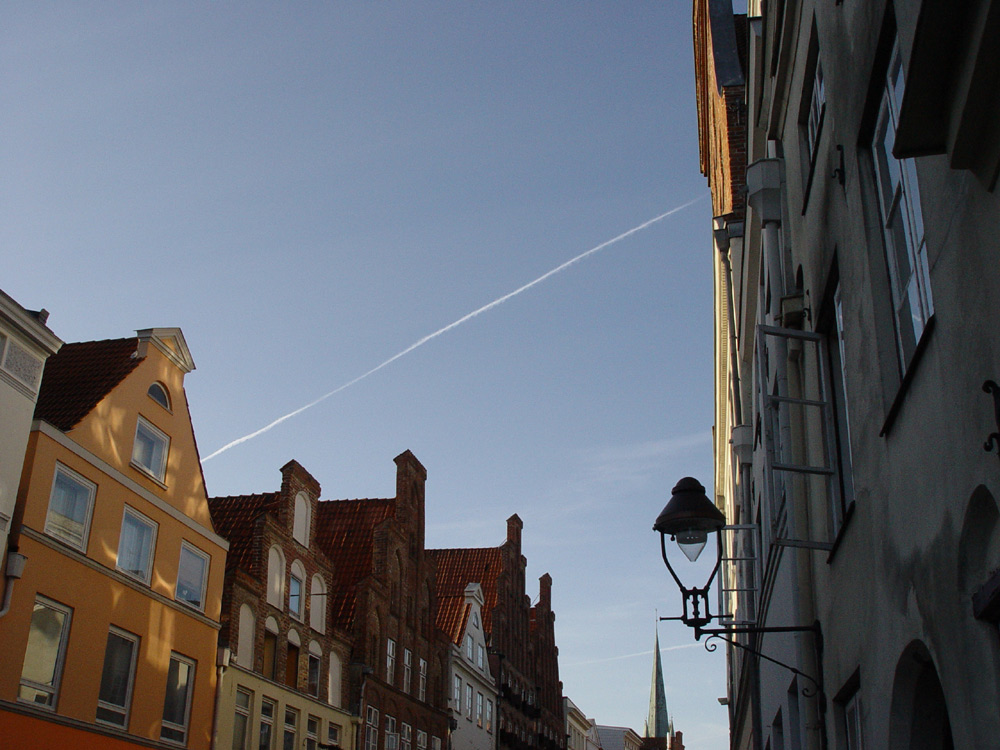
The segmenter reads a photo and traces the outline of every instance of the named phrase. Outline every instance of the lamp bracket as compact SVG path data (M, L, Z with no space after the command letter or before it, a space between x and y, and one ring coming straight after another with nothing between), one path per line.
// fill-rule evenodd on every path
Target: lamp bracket
M792 547L826 551L832 551L834 544L826 542L818 542L809 540L805 540L782 538L777 538L773 540L773 544L780 546Z
M699 631L710 635L704 644L706 651L713 652L717 649L717 644L711 642L714 638L724 641L733 647L739 648L784 668L796 675L802 677L812 683L813 688L804 687L800 690L803 697L810 698L820 695L822 700L823 691L820 682L806 673L792 666L764 654L759 650L727 637L725 635L752 632L814 632L818 639L817 646L821 651L822 645L822 638L818 623L811 627L767 628L759 628L720 630L703 630Z

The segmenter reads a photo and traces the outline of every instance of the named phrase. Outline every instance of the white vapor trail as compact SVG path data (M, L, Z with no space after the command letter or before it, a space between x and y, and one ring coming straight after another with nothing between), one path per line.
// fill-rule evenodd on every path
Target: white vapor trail
M647 651L610 657L574 662L559 665L569 668L624 660L634 658L651 656L654 652L652 649ZM661 652L685 649L696 647L703 644L697 642L693 643L661 647Z
M469 313L444 327L420 339L403 350L364 373L310 402L276 419L262 428L230 442L201 460L207 461L236 446L246 442L264 433L361 381L432 340L474 318L498 306L586 258L690 206L705 197L702 195L661 214L598 245L565 262L522 286Z

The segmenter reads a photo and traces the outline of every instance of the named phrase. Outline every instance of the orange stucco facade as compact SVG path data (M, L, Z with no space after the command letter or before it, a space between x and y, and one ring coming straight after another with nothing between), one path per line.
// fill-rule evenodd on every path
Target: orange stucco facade
M194 367L178 329L155 329L137 340L139 364L67 432L37 419L31 434L18 495L17 546L27 560L23 576L15 585L10 610L0 624L0 746L34 748L158 746L200 748L211 747L216 681L217 636L227 543L213 531L183 384L184 374ZM33 609L38 596L71 611L58 684L51 708L18 699ZM96 720L108 634L112 627L135 637L135 662L125 724L120 728ZM55 473L62 466L94 486L88 531L80 545L68 544L46 527ZM162 739L161 730L170 661L175 654L195 668L184 738ZM126 506L154 527L148 576L137 576L119 568L118 557ZM169 438L162 482L132 460L139 416ZM208 562L199 604L193 606L177 593L182 544ZM147 394L152 383L159 383L170 397L168 409Z

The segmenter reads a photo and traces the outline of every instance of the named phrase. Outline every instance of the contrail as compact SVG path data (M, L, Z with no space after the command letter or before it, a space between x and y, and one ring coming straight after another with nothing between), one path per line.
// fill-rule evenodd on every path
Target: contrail
M498 306L584 259L692 205L706 196L702 195L655 217L596 246L567 261L530 282L473 311L442 328L420 339L403 350L368 371L331 391L283 416L255 431L230 442L203 459L205 462L238 445L248 441L262 434L359 382L432 340L474 318Z
M654 652L652 649L647 651L611 657L602 658L569 663L560 665L567 667L576 667L624 660L633 658L651 656ZM660 652L692 648L703 644L696 642L694 643L662 647Z

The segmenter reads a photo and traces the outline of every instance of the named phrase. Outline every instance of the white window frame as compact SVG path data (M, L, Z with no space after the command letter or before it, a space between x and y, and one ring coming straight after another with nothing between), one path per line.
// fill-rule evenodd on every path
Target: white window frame
M338 724L330 720L327 725L327 744L339 746L342 727Z
M298 741L298 733L300 713L299 709L286 705L283 719L282 746L283 750L289 747L288 737L292 738L291 748L295 748ZM289 720L290 716L294 719L290 724Z
M465 651L467 660L471 663L473 662L474 654L474 650L473 641L470 635L466 635Z
M806 136L809 162L814 163L819 142L826 103L825 86L821 61L817 55L810 98L810 105L806 123Z
M462 703L462 680L460 675L453 675L453 699L455 706L455 710L459 713L461 713Z
M418 699L421 701L426 701L427 683L427 661L421 657L418 661L419 672L418 677Z
M387 714L385 716L384 730L385 734L384 750L398 750L399 735L396 731L396 718Z
M473 700L474 690L471 683L466 685L465 696L465 711L467 719L471 721L473 716Z
M164 482L170 443L169 436L146 419L142 415L138 415L131 461L131 465L162 484ZM136 449L141 431L146 431L148 439L161 446L159 460L153 460L149 466L138 459Z
M149 585L155 552L158 524L154 521L130 506L126 505L124 509L120 534L118 550L116 561L116 569L124 574L145 584ZM145 570L140 572L121 567L122 547L125 537L126 520L130 519L150 529L150 538Z
M274 720L277 710L277 701L266 697L262 697L261 704L261 711L257 737L257 750L273 750L274 738ZM266 745L263 741L263 736L266 730L267 734L267 740Z
M131 643L131 651L126 680L125 696L124 703L120 705L102 699L100 691L98 696L96 722L127 729L133 691L137 659L139 647L139 636L111 625L107 640L110 645L111 637L116 637ZM105 675L108 665L107 661L108 649L106 644L104 663L102 667L100 690L103 691ZM121 720L100 717L102 709L105 713L117 715Z
M89 538L89 534L96 497L97 485L77 472L58 462L55 467L44 529L46 534L86 554ZM60 477L64 480L75 485L86 493L86 506L80 537L70 536L61 530L54 516L68 518L62 514L54 514L53 509L53 500Z
M485 650L482 644L476 644L476 664L479 669L482 670L484 669L485 656Z
M913 158L898 160L892 154L905 81L898 41L893 48L884 83L872 144L872 153L880 221L889 276L897 351L901 373L906 373L921 338L934 311L930 284L926 240L920 202L919 187Z
M394 684L396 653L396 641L388 637L387 641L386 652L386 682L391 685Z
M477 691L476 696L476 725L480 728L482 728L484 723L484 697L483 692Z
M404 648L403 661L403 691L408 694L410 693L412 678L412 652L409 648Z
M306 750L317 750L317 746L319 741L321 722L320 718L314 715L308 714L306 724Z
M416 734L416 746L417 750L427 750L427 735L426 731L418 730Z
M36 596L34 604L19 685L18 701L54 711L57 705L67 646L72 620L73 609L42 596ZM28 653L32 647L32 632L31 627L40 608L44 608L63 615L59 640L52 664L52 675L50 683L37 682L25 677L25 667L28 663ZM26 691L34 693L34 698L29 698L22 694ZM47 697L47 701L38 701L39 695Z
M411 750L412 744L412 729L410 724L402 723L399 744L399 750Z
M177 581L175 587L175 600L200 611L204 611L208 576L210 567L211 559L209 555L196 547L185 540L182 540L181 547L178 558L178 564ZM202 575L202 579L200 583L200 602L195 603L181 596L181 565L185 552L197 558L200 558L204 563Z
M171 668L174 662L185 665L189 668L189 677L184 699L183 723L179 724L168 720L165 716L161 720L161 726L160 739L165 742L183 746L187 742L190 719L190 711L194 690L196 671L196 661L175 652L171 652L170 659ZM168 670L167 681L167 690L165 691L163 713L166 714L169 689L170 674ZM178 739L169 734L174 733L181 735Z
M147 390L147 396L160 406L170 412L172 411L171 406L171 401L168 389L163 384L158 381L154 381ZM163 397L163 401L156 395L153 394L158 391Z
M303 619L305 589L303 577L298 574L294 562L292 568L289 574L288 597L288 611L294 619L301 622ZM295 582L298 584L298 593L294 595L293 590ZM293 596L297 601L297 606L293 607Z
M309 650L307 658L307 692L314 697L319 698L321 682L322 658L322 654L314 652L314 646L318 651L319 647L314 640L309 645ZM314 673L313 668L315 664L315 684L312 679Z
M379 713L378 709L371 706L366 706L366 725L364 750L377 750L378 742Z
M253 691L239 685L236 690L236 694L234 705L233 746L233 750L247 750L252 733L252 729ZM243 739L242 743L237 743L237 737L236 728L237 724L242 717L243 723ZM246 705L242 706L240 702L241 695L246 697Z
M487 698L486 707L486 731L491 733L493 730L493 724L494 704L492 699Z
M845 736L844 738L845 750L864 750L865 746L861 710L861 703L860 690L856 690L843 705L843 709Z

